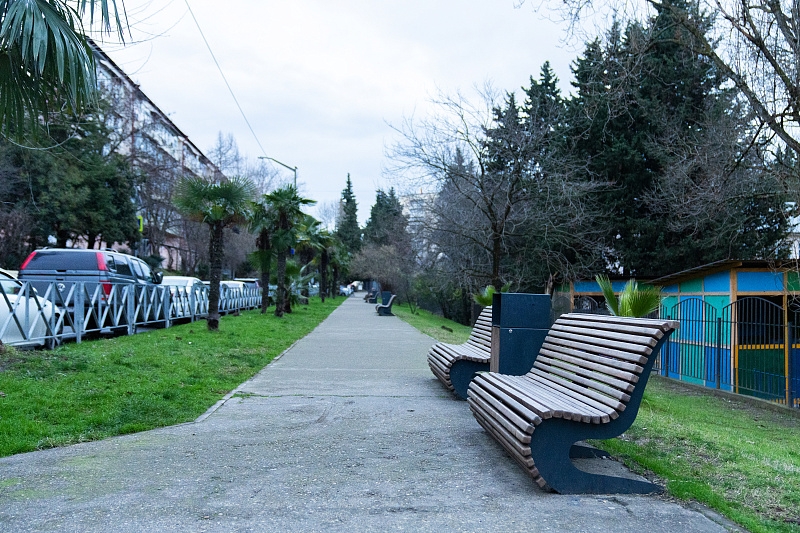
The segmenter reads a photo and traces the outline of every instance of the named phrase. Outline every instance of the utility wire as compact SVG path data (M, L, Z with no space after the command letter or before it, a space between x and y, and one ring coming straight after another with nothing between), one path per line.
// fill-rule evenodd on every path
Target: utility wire
M263 147L240 104L233 91L206 38L189 4L188 0L184 0L191 16L213 60L235 103L255 140L262 152L262 154L266 156L266 152Z

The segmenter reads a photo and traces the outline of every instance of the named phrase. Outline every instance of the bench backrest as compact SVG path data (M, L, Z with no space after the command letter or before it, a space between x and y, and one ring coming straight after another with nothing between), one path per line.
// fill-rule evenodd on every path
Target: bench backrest
M474 325L467 343L477 349L485 351L490 354L491 350L492 322L492 306L487 306L480 313Z
M624 410L653 350L663 337L678 327L678 323L674 321L570 313L561 316L552 326L529 375L534 381L546 380L563 392L602 409L611 408L619 412Z

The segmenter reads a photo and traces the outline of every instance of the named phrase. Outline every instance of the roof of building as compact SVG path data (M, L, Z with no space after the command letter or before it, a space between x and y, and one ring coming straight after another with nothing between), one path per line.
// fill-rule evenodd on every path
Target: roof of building
M662 286L670 285L675 283L737 268L757 268L775 270L784 270L788 268L797 269L796 263L788 261L764 260L747 260L725 259L696 267L662 277L651 281L652 284Z

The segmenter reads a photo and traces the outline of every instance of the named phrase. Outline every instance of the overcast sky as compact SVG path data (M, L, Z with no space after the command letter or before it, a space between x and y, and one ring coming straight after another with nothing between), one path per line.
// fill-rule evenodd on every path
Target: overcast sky
M359 206L359 220L365 222L377 188L392 187L391 177L384 174L385 148L396 138L388 124L399 125L405 115L423 115L430 110L429 99L438 92L466 91L489 80L497 89L517 91L548 59L567 90L575 50L561 46L564 29L535 12L530 2L516 9L519 0L406 0L391 2L376 0L189 0L192 10L266 154L262 152L231 97L183 0L125 0L133 36L124 48L106 38L101 46L197 146L208 153L220 132L233 134L241 150L251 158L265 154L297 168L302 193L322 203L338 200L350 172Z

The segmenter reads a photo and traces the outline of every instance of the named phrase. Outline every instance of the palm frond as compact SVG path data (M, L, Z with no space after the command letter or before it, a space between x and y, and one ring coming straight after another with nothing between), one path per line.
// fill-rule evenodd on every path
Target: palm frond
M495 287L492 285L487 285L481 293L477 293L473 294L473 300L479 305L486 307L492 305L493 296L496 291Z
M607 308L612 315L619 316L619 302L615 293L614 292L612 284L608 276L602 275L597 275L595 279L600 287L605 299Z
M112 32L112 25L116 27L122 37L123 18L115 0L80 0L75 9L65 0L5 0L0 2L0 134L20 136L25 126L34 131L40 119L46 120L50 114L66 111L76 112L96 103L96 78L94 57L81 22L81 16L88 7L93 21L95 5L101 6L99 19L106 32Z

